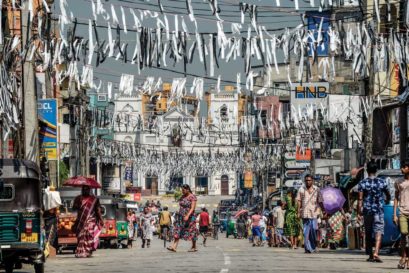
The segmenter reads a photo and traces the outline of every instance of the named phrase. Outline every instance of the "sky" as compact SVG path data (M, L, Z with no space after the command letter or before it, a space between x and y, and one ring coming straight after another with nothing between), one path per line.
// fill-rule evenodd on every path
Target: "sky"
M95 67L95 53L94 55L94 79L98 81L119 83L122 73L135 75L135 85L144 81L146 77L161 77L164 82L172 82L173 78L183 77L183 62L173 66L172 60L168 60L166 70L154 68L146 68L139 75L136 66L119 60L109 59L99 66ZM111 4L113 4L122 29L122 20L121 5L124 9L126 14L127 29L132 29L134 21L128 8L133 8L139 16L138 10L146 10L160 12L158 1L160 1L164 12L167 16L172 30L174 29L174 15L183 16L189 31L194 32L195 28L194 24L190 22L185 0L117 0L108 1L102 0L105 9L111 14ZM300 11L296 11L294 7L294 1L286 0L281 0L281 8L276 7L276 0L247 1L248 4L254 4L258 6L258 24L266 26L268 30L281 29L287 27L292 28L302 23L300 14L306 10L318 10L318 7L310 8L310 1L299 0ZM244 58L239 58L228 63L223 60L219 60L220 69L215 68L215 75L213 80L205 79L205 90L215 85L219 74L221 76L221 85L232 84L224 83L224 80L236 82L236 74L241 73L241 82L245 84ZM76 35L88 39L88 20L93 18L91 0L66 0L68 4L68 11L72 13L82 25L77 26ZM210 8L209 1L191 0L193 9L198 25L199 32L217 32L217 20ZM240 0L218 0L220 11L219 15L223 22L224 31L231 31L231 23L240 23L241 14L239 8ZM203 65L199 60L197 50L193 63L188 65L188 73L200 76L206 76ZM128 41L128 58L132 57L135 46L135 33L128 31L127 35L121 30L121 43ZM99 15L97 22L98 35L100 40L107 40L107 22ZM61 12L59 6L60 0L54 2L53 14L56 18ZM151 27L156 26L156 20L145 20L142 26ZM246 30L250 20L248 12L245 17L245 23L242 30ZM190 87L193 77L187 76L187 87ZM252 65L257 66L261 64L253 58ZM183 29L179 19L179 30ZM282 30L270 32L280 34ZM115 26L112 31L115 39ZM253 70L261 73L260 68ZM190 38L194 40L195 36L191 34ZM114 24L110 18L111 26ZM278 51L278 56L280 62L280 55Z

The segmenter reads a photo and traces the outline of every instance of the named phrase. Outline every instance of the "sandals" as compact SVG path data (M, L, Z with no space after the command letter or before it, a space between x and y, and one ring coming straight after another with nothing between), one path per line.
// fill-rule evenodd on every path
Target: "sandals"
M380 256L374 255L373 258L373 262L378 263L383 263L383 261L378 257Z
M187 251L189 252L195 252L199 251L195 248L191 248L191 249Z
M405 269L407 261L403 259L401 259L398 264L397 267L399 269Z
M174 252L176 252L176 248L175 250L174 248L169 246L170 247L165 248L168 250Z

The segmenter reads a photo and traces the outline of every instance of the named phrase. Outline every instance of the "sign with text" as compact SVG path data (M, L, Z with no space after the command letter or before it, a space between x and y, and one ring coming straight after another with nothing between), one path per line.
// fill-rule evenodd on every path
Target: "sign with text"
M124 175L124 179L130 181L134 180L133 179L133 167L131 166L126 166L125 168Z
M294 99L322 99L327 97L328 96L329 88L329 84L326 82L318 82L314 83L294 84L292 86L292 90L294 93Z
M49 160L58 160L57 145L58 138L57 121L57 103L56 99L38 99L37 109L38 113L39 131L40 157L44 156Z
M295 118L301 122L307 120L313 120L317 118L317 115L325 115L325 112L328 107L329 89L329 82L313 82L311 83L295 83L291 85L291 106L292 110L291 113L293 118Z

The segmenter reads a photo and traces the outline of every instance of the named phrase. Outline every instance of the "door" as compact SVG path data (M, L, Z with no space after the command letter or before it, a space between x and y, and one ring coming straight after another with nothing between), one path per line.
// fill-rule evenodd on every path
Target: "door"
M146 185L145 189L148 190L150 190L152 196L153 195L158 195L158 178L155 176L148 176L150 177L146 177L145 182L146 180Z
M158 179L159 178L156 177L152 178L151 191L152 189L152 195L158 195Z
M223 175L221 178L221 195L229 195L229 177L227 175Z

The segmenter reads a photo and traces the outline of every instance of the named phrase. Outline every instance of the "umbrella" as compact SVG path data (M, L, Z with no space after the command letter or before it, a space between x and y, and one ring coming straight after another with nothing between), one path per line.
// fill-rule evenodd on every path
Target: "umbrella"
M77 187L88 186L91 188L101 188L101 185L94 179L81 176L75 176L66 180L63 184L65 186L70 186Z
M323 199L323 205L325 210L328 214L332 214L342 209L343 206L346 200L342 193L340 189L331 187L328 187L321 190L321 194Z
M243 210L238 211L235 215L234 217L237 218L243 214L248 213L248 210L243 209Z

